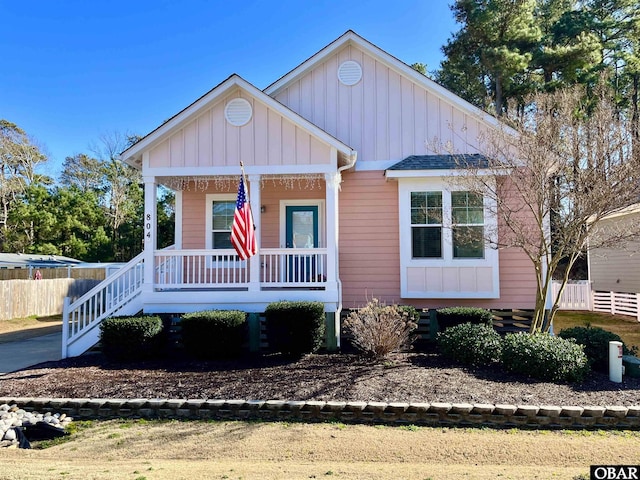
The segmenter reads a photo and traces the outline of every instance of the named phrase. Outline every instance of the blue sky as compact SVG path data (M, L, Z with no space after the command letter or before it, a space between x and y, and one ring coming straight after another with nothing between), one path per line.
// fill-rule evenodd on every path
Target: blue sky
M57 178L63 158L79 153L90 153L90 147L101 135L116 131L145 135L233 73L237 73L261 90L350 29L406 63L422 62L435 70L442 58L441 47L457 28L449 7L450 0L395 1L339 0L296 1L288 0L207 1L203 0L103 1L70 0L22 1L0 0L0 49L3 58L0 68L0 117L17 124L44 146L50 158L44 172Z

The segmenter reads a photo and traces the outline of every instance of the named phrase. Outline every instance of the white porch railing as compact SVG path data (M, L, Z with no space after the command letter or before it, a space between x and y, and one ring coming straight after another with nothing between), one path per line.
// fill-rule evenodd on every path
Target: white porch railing
M559 308L562 310L592 310L592 295L590 283L587 280L574 283L567 283L565 287L559 302ZM560 288L560 282L553 282L553 295L555 300Z
M248 289L250 282L250 261L239 261L234 250L163 250L155 253L155 290L203 289L212 288ZM320 288L327 283L327 249L323 248L312 249L261 249L259 253L261 269L259 278L260 288L297 287Z
M247 288L249 281L249 262L239 260L234 249L226 249L224 250L162 250L155 254L155 290L191 288L232 287Z
M323 287L327 281L327 248L310 248L308 249L261 249L260 253L261 263L261 269L260 282L263 287Z
M98 337L97 330L98 326L102 320L118 313L133 314L142 307L133 302L141 295L143 280L143 252L136 257L77 300L72 303L65 299L63 315L62 342L62 357L79 355L96 343ZM132 307L135 311L122 311L127 307Z

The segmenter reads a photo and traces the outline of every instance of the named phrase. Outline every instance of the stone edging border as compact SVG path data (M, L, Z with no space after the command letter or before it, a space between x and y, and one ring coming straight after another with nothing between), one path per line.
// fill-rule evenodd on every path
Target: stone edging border
M195 400L173 399L112 399L0 397L0 404L16 404L26 411L57 411L78 420L125 418L204 420L249 420L317 422L322 421L369 424L444 426L470 427L562 429L640 429L640 406L544 406L455 403L397 403L367 402L256 400Z

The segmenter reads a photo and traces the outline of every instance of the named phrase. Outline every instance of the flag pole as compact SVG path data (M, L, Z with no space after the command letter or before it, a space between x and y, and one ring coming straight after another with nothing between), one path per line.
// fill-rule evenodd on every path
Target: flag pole
M245 192L246 200L249 204L250 209L251 208L251 204L249 200L249 192L247 186L247 182L243 163L244 162L240 161L241 173L244 185L245 185Z
M244 168L243 162L241 161L240 160L241 173L243 181L245 188L244 187L245 193L246 201L248 204L251 215L252 220L253 220L253 216L252 207L250 200L249 191L245 173ZM254 230L256 229L255 224L254 222L253 226Z

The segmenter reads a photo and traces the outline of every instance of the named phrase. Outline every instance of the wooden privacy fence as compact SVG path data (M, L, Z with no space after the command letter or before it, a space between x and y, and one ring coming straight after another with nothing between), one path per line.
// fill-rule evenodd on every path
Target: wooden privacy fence
M29 317L33 315L42 316L61 314L65 297L79 297L98 284L101 280L87 279L60 278L62 279L24 280L10 280L0 281L0 320Z
M25 280L34 278L36 270L39 270L43 279L56 279L61 278L84 279L90 279L101 280L105 279L106 272L104 267L98 268L80 268L70 267L40 268L32 267L30 268L20 268L0 269L0 280Z

